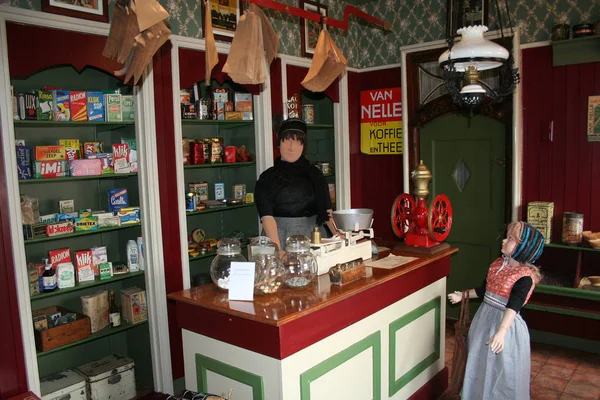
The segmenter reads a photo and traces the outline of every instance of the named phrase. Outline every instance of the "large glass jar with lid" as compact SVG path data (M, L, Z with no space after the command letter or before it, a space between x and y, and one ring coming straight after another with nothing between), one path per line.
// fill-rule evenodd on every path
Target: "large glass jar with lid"
M269 237L263 236L258 236L251 241L248 248L249 261L255 262L255 282L254 291L255 295L270 294L277 292L281 287L284 274L284 270L279 257L279 248Z
M285 270L284 283L286 286L295 289L307 287L317 275L317 263L313 255L310 250L310 243L308 237L301 235L295 235L287 238L286 243L286 253L281 260Z
M248 260L241 254L241 245L239 239L229 238L223 238L217 242L217 255L211 263L210 268L211 279L216 286L223 290L229 290L229 281L231 266L231 262L244 262Z

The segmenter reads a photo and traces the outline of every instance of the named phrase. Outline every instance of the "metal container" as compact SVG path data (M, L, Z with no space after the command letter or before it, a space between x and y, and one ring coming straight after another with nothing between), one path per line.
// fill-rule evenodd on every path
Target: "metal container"
M581 243L582 239L583 225L583 214L574 212L564 212L563 217L562 242L566 244L571 244L575 245Z
M552 227L552 223L554 208L554 203L552 202L535 201L527 204L527 222L540 231L544 237L545 244L551 243Z
M301 105L301 94L299 93L295 93L288 99L285 105L287 109L287 118L299 118L302 116L300 115L301 109L300 111Z
M589 23L582 23L573 26L573 38L578 38L583 37L590 36L594 34L594 28L593 24Z
M42 400L58 400L62 399L79 400L87 400L88 396L87 397L86 381L85 377L73 370L67 370L50 376L44 377L40 382Z
M186 211L194 211L195 209L196 204L195 199L195 193L189 192L190 193L186 193L185 200L186 198Z
M569 39L570 33L570 26L567 24L559 24L552 27L552 41L557 41Z
M333 217L336 224L339 229L346 231L369 229L371 226L373 214L373 209L349 209L345 210L333 211Z
M315 123L314 104L305 104L303 105L302 106L302 117L304 121L307 125L309 124L313 124Z
M112 355L77 367L77 371L86 377L87 385L90 391L89 396L89 400L117 399L126 400L135 398L137 394L136 392L134 360L118 355Z

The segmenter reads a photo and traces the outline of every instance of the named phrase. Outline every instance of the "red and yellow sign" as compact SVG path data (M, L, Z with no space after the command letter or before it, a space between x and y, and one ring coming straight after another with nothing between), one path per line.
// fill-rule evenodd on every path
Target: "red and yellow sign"
M361 125L361 153L377 155L403 154L402 119L401 88L389 88L376 90L362 91L360 95Z

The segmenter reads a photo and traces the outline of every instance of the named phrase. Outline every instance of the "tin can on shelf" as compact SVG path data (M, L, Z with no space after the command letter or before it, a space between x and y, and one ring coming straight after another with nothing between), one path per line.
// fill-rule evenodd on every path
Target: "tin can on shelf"
M285 106L287 110L287 118L301 118L301 94L299 93L295 93L288 99L285 105Z
M571 244L575 245L581 243L582 239L583 225L583 214L574 212L564 212L563 217L562 242L566 244Z
M305 104L303 105L302 106L302 117L305 123L308 124L314 124L315 119L314 110L314 104Z
M544 237L545 244L551 243L552 223L554 208L554 202L535 201L533 202L529 202L527 206L527 222L540 231Z
M196 208L195 195L196 194L192 192L188 192L185 197L186 203L186 211L194 211Z

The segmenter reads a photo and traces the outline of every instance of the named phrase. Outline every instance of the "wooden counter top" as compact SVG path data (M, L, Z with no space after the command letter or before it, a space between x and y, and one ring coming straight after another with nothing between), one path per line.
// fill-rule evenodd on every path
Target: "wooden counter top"
M187 304L272 326L280 327L304 316L308 315L402 276L459 251L453 247L432 255L420 255L396 252L393 254L415 257L419 257L413 261L393 269L367 268L367 277L343 286L331 286L327 273L317 277L308 288L298 290L285 288L275 294L262 296L255 296L253 302L229 301L227 292L220 290L213 284L208 284L181 291L168 294L170 300ZM388 255L389 251L379 254L380 258ZM434 282L432 274L430 283Z

